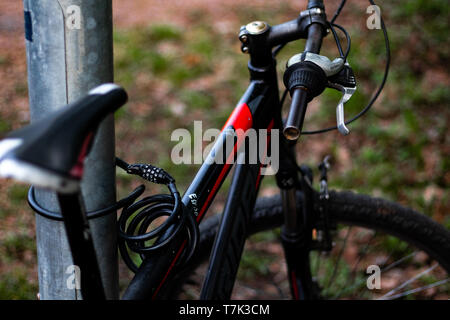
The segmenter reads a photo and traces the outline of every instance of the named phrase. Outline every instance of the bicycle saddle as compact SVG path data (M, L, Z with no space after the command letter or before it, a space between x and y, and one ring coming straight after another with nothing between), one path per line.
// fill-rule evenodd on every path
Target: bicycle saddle
M12 132L4 139L0 141L0 176L13 179L32 184L36 186L51 189L63 193L70 193L78 190L83 171L83 163L86 156L89 152L98 126L105 117L119 108L127 101L127 94L124 89L114 84L107 83L99 86L91 90L88 95L42 119L21 129Z

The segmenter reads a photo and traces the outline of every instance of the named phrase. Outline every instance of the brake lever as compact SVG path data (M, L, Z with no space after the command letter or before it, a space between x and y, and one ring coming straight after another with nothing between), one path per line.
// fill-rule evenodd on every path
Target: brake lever
M350 132L345 123L344 110L344 106L346 102L348 102L356 90L357 89L355 77L353 71L347 61L344 66L340 72L333 76L329 78L328 87L335 89L342 92L342 96L337 106L336 111L337 128L341 134L346 135Z

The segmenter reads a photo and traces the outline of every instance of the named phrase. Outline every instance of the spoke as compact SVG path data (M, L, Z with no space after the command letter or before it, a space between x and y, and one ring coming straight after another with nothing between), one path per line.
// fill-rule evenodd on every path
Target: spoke
M282 300L286 299L286 298L281 288L273 279L272 277L271 281L272 285L277 289L278 294Z
M366 255L369 247L371 243L378 233L375 231L374 233L366 244L363 250L362 254L359 255L352 269L351 274L347 279L347 280L344 285L338 293L338 294L333 297L333 299L338 299L347 286L351 283L349 282L355 280L357 266L358 266L360 262Z
M382 273L380 274L385 273L396 266L400 264L404 261L410 258L415 255L418 251L416 251L394 262L386 267L384 267L380 272ZM354 289L360 288L366 283L366 279L362 279L355 284L349 288L344 291L348 291ZM392 254L392 252L388 257L383 264L386 264ZM359 289L358 293L360 291Z
M391 300L399 298L415 293L425 290L442 285L446 283L450 280L450 278L446 278L448 279L441 280L425 286L413 289L394 295L389 296L384 300Z
M348 229L342 246L336 261L332 275L329 279L329 280L326 287L325 286L326 289L330 288L331 284L333 283L337 273L342 255L345 249L352 227L351 225Z
M394 249L391 249L390 253L389 251L389 254L383 262L381 263L380 268L384 269L385 266L388 262L392 256L394 252Z
M418 253L418 251L415 251L410 254L392 263L386 267L384 267L381 271L381 272L385 272L395 267L400 264L404 261L412 257ZM387 263L387 260L386 261Z
M388 271L403 263L403 262L408 260L410 259L418 253L418 251L415 251L410 254L396 261L385 267L380 270L380 274L384 274ZM388 258L392 256L393 252L391 252ZM361 290L361 287L360 289L358 292L362 291ZM387 259L386 262L388 261Z
M423 271L411 278L406 281L399 286L393 289L386 294L377 300L383 300L387 298L393 294L416 280L426 274L435 269L438 265L437 263L435 264L429 268Z
M351 273L353 278L354 278L356 271L356 269L360 262L366 255L369 247L374 238L376 237L377 233L378 232L374 232L374 233L367 243L366 244L363 250L362 254L359 255L357 260L352 269L352 271Z

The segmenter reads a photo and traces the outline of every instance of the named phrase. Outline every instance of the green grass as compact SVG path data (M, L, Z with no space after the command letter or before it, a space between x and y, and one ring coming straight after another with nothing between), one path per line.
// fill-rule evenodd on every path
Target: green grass
M262 252L256 251L245 251L240 262L237 279L242 280L246 280L253 279L259 277L263 277L269 274L268 264L276 259L272 256Z
M28 274L29 270L24 268L17 268L14 270L2 275L0 279L0 300L35 300L38 291L38 287L36 283L30 282L28 279Z
M183 90L180 94L180 100L186 104L188 108L209 110L212 107L213 101L212 97L206 92L197 91L193 90Z
M0 118L0 134L3 135L10 131L11 130L11 126L7 119L4 119Z
M28 192L28 188L30 187L23 185L13 185L8 191L8 197L14 205L23 204L26 199Z
M24 255L27 250L34 252L36 252L35 239L27 234L23 233L11 233L5 237L2 242L2 251L4 253L1 258L5 263L12 262L18 260L22 260Z

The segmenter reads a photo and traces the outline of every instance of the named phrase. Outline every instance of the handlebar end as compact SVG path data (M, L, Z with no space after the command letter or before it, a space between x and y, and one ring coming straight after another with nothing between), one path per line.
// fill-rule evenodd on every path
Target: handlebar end
M288 140L295 141L300 137L300 131L297 127L293 126L287 126L289 127L285 127L283 131L283 134Z

